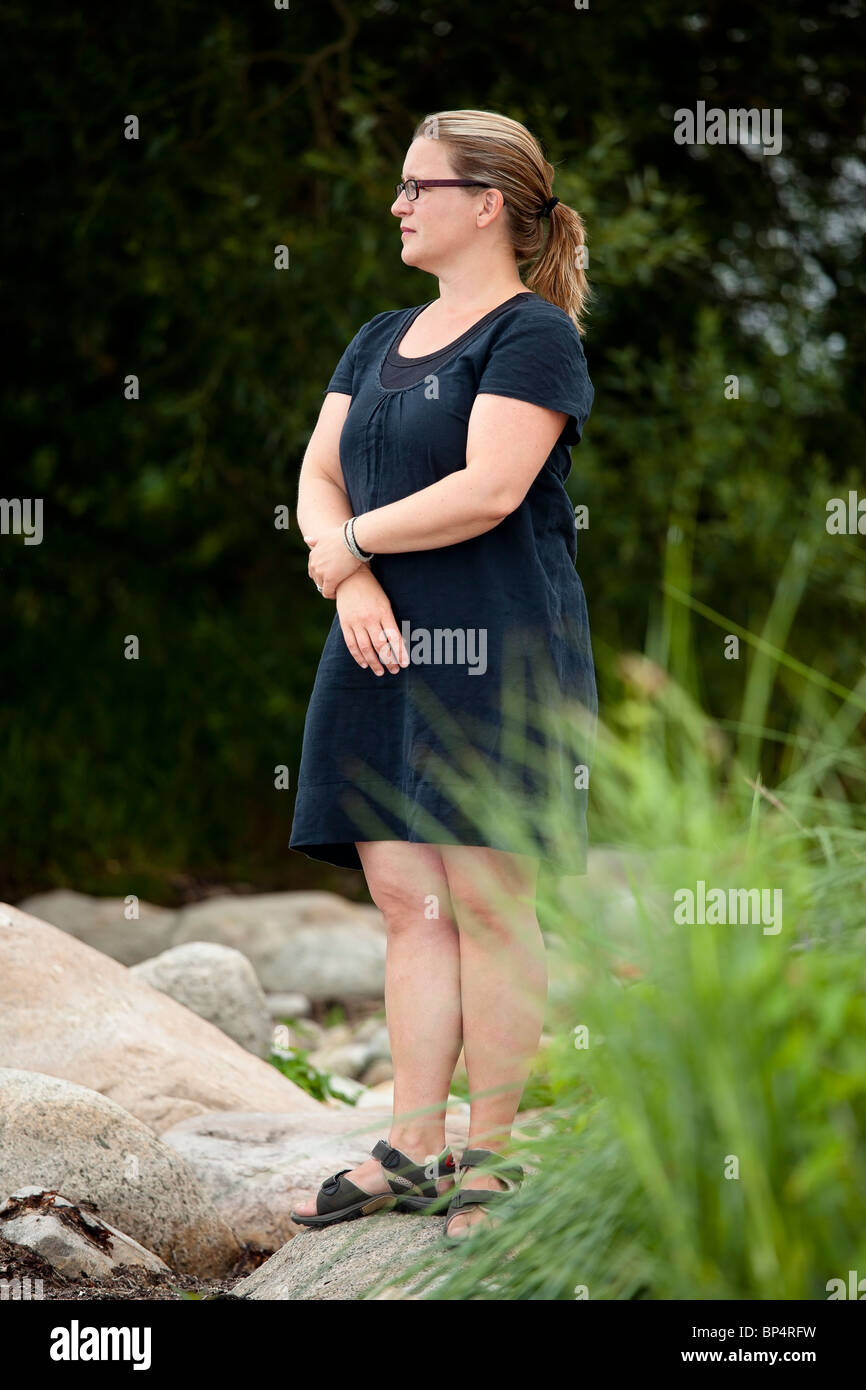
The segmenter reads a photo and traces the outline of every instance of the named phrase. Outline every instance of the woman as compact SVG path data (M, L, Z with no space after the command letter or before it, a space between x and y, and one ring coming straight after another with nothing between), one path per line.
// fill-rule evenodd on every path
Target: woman
M587 297L582 219L550 193L553 169L523 125L495 113L460 109L426 118L415 131L391 213L399 220L403 262L438 277L439 297L421 306L376 314L352 339L334 373L301 469L297 518L310 550L309 575L337 610L320 662L306 723L290 847L327 862L361 869L387 927L385 1004L394 1066L394 1115L388 1141L378 1141L370 1159L327 1180L318 1194L291 1213L301 1224L324 1225L388 1206L424 1211L461 1179L447 1212L446 1239L461 1240L523 1176L508 1157L512 1126L541 1034L548 986L543 942L534 908L538 860L558 858L542 835L515 842L470 811L446 771L457 768L465 744L505 779L517 773L516 794L556 799L574 828L574 858L556 865L563 873L585 873L585 784L573 771L589 760L553 737L535 742L557 769L554 782L533 781L533 757L506 757L502 712L506 692L530 688L549 699L538 656L547 657L557 691L596 717L596 691L585 598L575 568L575 517L563 484L594 397L583 352L579 316ZM462 1044L471 1096L469 1142L458 1170L445 1143L445 1107ZM524 286L517 266L537 256Z

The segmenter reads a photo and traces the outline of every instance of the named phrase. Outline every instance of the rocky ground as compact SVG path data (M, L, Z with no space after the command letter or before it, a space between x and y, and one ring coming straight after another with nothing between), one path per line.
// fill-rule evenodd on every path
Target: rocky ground
M64 1276L36 1253L20 1245L10 1243L0 1237L0 1280L20 1282L20 1289L27 1296L45 1300L76 1301L180 1301L189 1296L204 1300L230 1294L236 1284L270 1257L270 1252L247 1249L240 1262L223 1278L201 1279L194 1276L129 1267L116 1274L101 1278Z
M386 935L379 911L327 893L213 895L173 910L126 899L96 899L64 890L38 895L16 906L0 903L0 1297L55 1300L320 1299L362 1297L385 1269L397 1271L439 1240L442 1218L388 1213L315 1231L294 1224L290 1211L329 1175L363 1162L378 1138L387 1138L393 1109L392 1063L383 1006ZM602 877L613 949L630 912L623 875L606 867ZM469 1133L461 1056L446 1116L446 1139L458 1155ZM562 954L551 969L551 993L574 989ZM544 1111L522 1111L516 1131L544 1121Z

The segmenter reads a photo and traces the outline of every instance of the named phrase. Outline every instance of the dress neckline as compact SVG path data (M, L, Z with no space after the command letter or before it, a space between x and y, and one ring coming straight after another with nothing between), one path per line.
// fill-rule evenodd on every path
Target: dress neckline
M378 385L383 392L392 393L411 389L415 386L423 384L424 377L410 385L391 387L386 387L382 381L382 369L392 354L397 358L397 365L408 367L435 359L440 360L446 352L449 357L469 339L482 329L490 319L508 306L521 299L538 298L534 291L520 291L492 309L456 339L434 352L421 357L403 358L396 350L397 343L402 340L411 324L420 312L436 301L429 301L415 308L406 311L379 362L377 372ZM446 365L443 360L439 365Z
M399 352L398 344L405 336L412 324L422 311L437 301L429 301L415 310L407 323L403 326L398 339L392 344L388 355L393 355L409 365L440 357L444 353L459 345L487 322L491 316L497 314L516 299L526 296L535 296L533 291L520 291L490 310L455 339L436 350L425 355L408 357Z

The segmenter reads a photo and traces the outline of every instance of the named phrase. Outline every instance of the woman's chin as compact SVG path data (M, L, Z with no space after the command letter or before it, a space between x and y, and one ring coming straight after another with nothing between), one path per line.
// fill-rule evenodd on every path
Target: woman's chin
M425 270L429 269L414 247L410 246L407 238L401 250L401 258L404 264L410 265L414 268Z

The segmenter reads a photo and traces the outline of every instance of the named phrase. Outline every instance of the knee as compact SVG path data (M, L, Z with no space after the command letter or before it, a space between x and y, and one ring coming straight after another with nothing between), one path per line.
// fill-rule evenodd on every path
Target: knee
M388 932L393 933L423 926L435 927L438 922L453 926L451 901L446 887L436 882L412 888L392 884L370 886L371 897L381 912Z
M432 926L441 921L452 922L452 907L446 874L439 849L431 844L400 842L360 842L358 848L371 898L382 914L389 932L428 924Z

